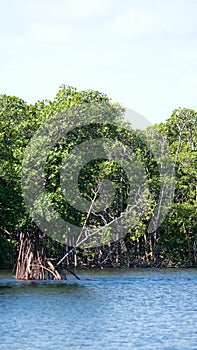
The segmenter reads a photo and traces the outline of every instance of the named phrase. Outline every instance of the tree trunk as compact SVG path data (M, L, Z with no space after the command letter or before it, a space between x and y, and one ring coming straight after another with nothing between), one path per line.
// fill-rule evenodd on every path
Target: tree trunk
M62 280L62 278L58 271L57 271L53 265L46 257L42 249L40 253L38 246L38 239L34 234L30 237L27 235L21 235L20 246L16 270L16 278L19 280L45 280L47 279Z

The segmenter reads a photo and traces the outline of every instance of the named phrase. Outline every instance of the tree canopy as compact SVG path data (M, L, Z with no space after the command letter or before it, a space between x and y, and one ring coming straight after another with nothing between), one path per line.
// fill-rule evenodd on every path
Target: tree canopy
M1 156L0 171L0 267L4 267L15 261L21 233L26 232L30 234L38 229L43 235L42 224L44 215L48 229L44 233L50 236L55 218L49 209L52 205L54 212L70 225L71 232L74 226L84 230L84 236L90 229L106 226L105 237L102 242L103 256L108 248L108 259L115 261L120 265L132 265L132 261L139 260L139 265L143 264L160 266L164 260L167 266L187 263L191 266L196 263L196 240L197 224L196 220L197 200L196 170L197 112L184 108L176 109L165 123L158 124L144 131L135 130L124 121L124 109L119 103L113 103L106 95L96 91L78 91L73 87L62 85L53 100L38 101L34 104L28 104L19 97L0 95L0 152ZM162 188L161 169L165 161L165 144L167 146L174 165L175 181L173 201L164 220L151 231L150 226L152 216L161 197L160 193ZM41 188L45 190L44 196L42 190L31 190L32 202L32 210L28 209L22 191L27 187L37 186L36 178L44 145L48 145ZM160 153L157 158L145 140L155 133L160 135ZM70 246L74 245L73 234L66 231L61 243ZM125 210L129 211L121 226L117 224L111 228L107 225L123 215ZM70 128L67 133L61 133L54 121L55 120ZM54 243L51 248L55 254L55 241L60 241L58 234L54 229L52 237ZM49 143L51 136L56 135L57 139L53 145ZM91 203L94 203L95 209L88 214ZM24 161L26 158L28 165L25 171ZM82 259L86 259L86 253L84 249ZM106 140L101 146L98 140ZM64 177L70 180L62 184ZM167 210L164 205L158 210ZM170 174L166 181L171 181ZM91 241L92 247L97 242ZM124 229L124 235L119 231ZM30 149L33 139L34 145ZM108 198L104 195L109 192ZM128 149L133 150L129 154ZM27 151L31 151L27 157ZM109 248L112 243L113 249Z

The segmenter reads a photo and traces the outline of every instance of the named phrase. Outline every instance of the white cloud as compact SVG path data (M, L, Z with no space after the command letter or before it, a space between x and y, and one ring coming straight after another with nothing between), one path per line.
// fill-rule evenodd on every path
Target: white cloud
M168 2L170 1L163 2L155 3L155 7L151 1L149 1L149 7L148 2L143 4L143 7L140 7L140 3L134 2L131 3L127 2L127 6L124 6L120 12L113 20L108 29L120 38L121 35L123 40L129 38L150 37L151 39L160 38L160 39L164 38L177 37L181 38L196 32L197 30L197 24L195 19L197 7L195 4L189 5L189 1L185 3L175 1Z
M187 61L191 63L191 61L195 61L196 64L197 58L197 48L195 46L191 48L192 47L185 46L181 48L183 49L175 48L174 48L170 51L175 60L176 59L180 61Z
M113 2L110 0L73 0L72 2L71 0L69 4L70 8L70 12L71 18L76 19L86 18L89 17L102 14L104 12L108 9Z
M5 35L0 37L0 42L1 50L3 50L9 48L13 50L20 46L20 45L24 44L24 42L23 38L20 37L15 35Z
M154 18L152 14L142 10L136 9L130 9L128 12L128 10L121 14L114 20L112 24L110 24L110 28L109 28L111 32L119 36L122 36L123 39L132 36L140 35L146 33L152 29L154 25Z
M29 40L32 40L37 42L52 43L58 44L59 43L70 43L72 40L73 35L73 31L71 27L67 26L49 25L44 25L37 23L39 24L33 24L31 28L29 36Z
M113 2L112 0L51 0L36 0L32 1L18 0L18 8L27 16L39 18L43 17L43 20L47 19L51 20L60 20L64 19L75 20L86 19L92 16L98 15L106 11Z
M43 18L43 20L52 18L59 19L64 18L66 13L67 13L67 4L68 3L63 0L58 0L58 2L53 0L38 0L30 1L22 0L18 0L17 7L18 5L18 11L21 11L23 15L24 15L31 18Z

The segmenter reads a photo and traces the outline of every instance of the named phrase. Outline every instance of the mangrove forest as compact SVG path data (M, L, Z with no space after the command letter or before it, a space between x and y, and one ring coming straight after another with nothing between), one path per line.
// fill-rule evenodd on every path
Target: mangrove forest
M92 268L97 267L102 269L106 267L197 267L197 218L197 112L187 108L176 108L165 122L154 125L143 130L133 128L124 118L125 109L118 103L114 103L103 93L91 90L79 91L74 87L62 85L53 100L42 100L30 105L16 96L0 95L0 264L0 268L10 268L15 270L17 279L64 279L69 271L75 275L74 267ZM59 114L62 123L69 123L70 118L81 120L80 124L59 136L58 141L51 145L45 160L44 173L40 187L44 189L54 210L64 221L78 228L78 237L73 240L74 232L66 233L60 239L52 225L53 219L41 191L31 190L33 201L31 212L24 198L24 188L30 186L29 176L35 178L34 167L29 166L27 175L24 170L24 161L30 142L46 123L50 124L50 119ZM171 161L170 170L174 172L173 185L173 193L169 207L165 209L163 204L162 210L166 209L166 215L154 229L150 230L150 223L157 205L161 198L161 191L166 189L161 184L161 157L166 157L165 144ZM133 149L129 159L135 156L135 169L131 175L134 195L131 195L129 177L125 168L118 163L113 153L119 143L124 145L123 149ZM92 152L91 142L96 139L101 140L106 139L112 141L106 152L112 158L108 159L101 156L96 159L89 157L84 164L77 156L77 150L84 152ZM120 234L118 223L114 228L117 232L109 231L110 223L116 223L137 195L142 184L142 176L146 179L146 194L133 208L129 207L133 220L137 217L136 224L130 223L128 215L124 223L124 233ZM71 164L71 168L80 170L77 179L73 179L75 170L68 175L72 180L69 186L62 192L60 175L63 164L65 169ZM160 135L160 155L156 157L146 141L146 134L153 135ZM99 203L106 187L112 186L113 198L108 206L103 204L102 209L93 210L94 204ZM105 227L105 238L97 242L93 237L89 244L80 244L88 241L89 227L96 230L97 227ZM39 138L29 161L33 161L34 153L42 152ZM106 121L95 122L94 116L102 112L106 117ZM46 222L50 222L46 230L39 223L44 216ZM86 112L92 116L92 122L86 123ZM77 181L78 190L74 191L73 184ZM83 211L83 203L91 203L89 209L85 205ZM122 165L129 160L124 156ZM139 168L137 164L142 164L143 171ZM43 133L43 139L49 137ZM67 192L70 199L66 198ZM168 181L172 181L170 175ZM80 202L82 196L84 202ZM68 158L70 163L65 162Z

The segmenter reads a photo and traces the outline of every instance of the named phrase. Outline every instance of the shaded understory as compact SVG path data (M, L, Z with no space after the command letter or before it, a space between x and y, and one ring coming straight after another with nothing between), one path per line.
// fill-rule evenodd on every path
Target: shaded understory
M133 242L129 237L123 239L98 248L86 249L77 248L75 251L70 253L58 267L57 265L58 261L73 248L61 244L47 237L42 237L35 234L30 236L20 237L20 242L8 242L1 254L0 261L0 268L10 268L15 269L18 279L60 279L58 273L63 279L66 275L67 269L75 267L82 267L91 268L95 267L106 268L120 268L153 267L157 268L164 267L197 267L196 250L196 246L195 241L185 242L181 245L171 245L160 238L155 243L153 237L148 238L143 236Z

